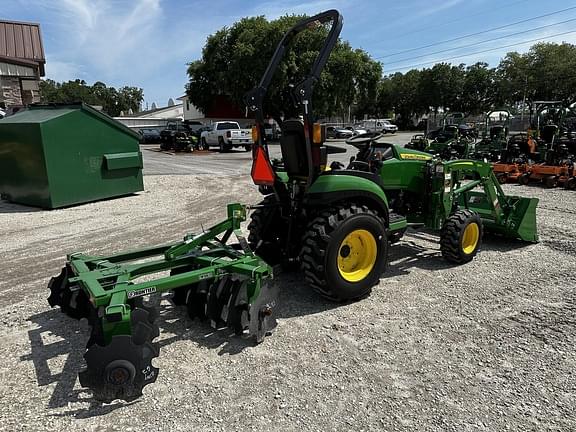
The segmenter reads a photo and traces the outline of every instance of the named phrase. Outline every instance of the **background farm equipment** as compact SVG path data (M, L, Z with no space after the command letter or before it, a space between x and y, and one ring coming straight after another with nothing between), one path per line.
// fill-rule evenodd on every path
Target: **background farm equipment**
M491 162L496 162L500 160L502 153L507 147L508 136L511 116L510 112L506 110L498 110L487 113L484 122L484 132L481 140L475 143L474 150L471 154L472 159L483 160Z
M574 165L576 161L576 141L565 120L570 110L564 108L560 102L538 102L535 117L535 124L538 136L536 150L530 153L531 163L526 168L525 173L517 180L522 184L527 184L534 181L542 183L545 187L552 188L562 185L569 189L576 189L576 180L574 176Z
M416 134L411 137L411 141L404 146L405 148L414 150L423 151L428 147L429 143L429 142L425 134Z
M464 122L465 118L464 113L446 113L442 120L442 125L440 128L430 132L426 136L426 141L420 139L413 143L411 141L409 148L420 150L434 155L444 160L451 160L465 158L469 157L474 142L476 138L476 130ZM424 142L427 144L425 148L420 148Z
M74 319L86 318L92 328L84 357L87 367L79 376L81 385L92 390L96 399L107 402L117 399L131 400L141 396L143 387L157 380L159 370L151 362L159 353L159 348L153 341L159 334L157 309L144 303L143 298L153 294L172 292L173 304L185 306L190 317L209 321L214 328L229 327L235 334L251 336L259 343L275 326L276 290L271 282L272 270L266 263L252 253L240 231L240 223L246 219L246 207L239 204L229 204L227 219L199 234L189 234L180 242L106 256L92 256L79 253L68 255L67 263L59 275L51 279L49 305L59 307L63 313ZM238 244L227 244L233 235L238 240Z
M198 149L199 138L192 130L188 124L181 122L169 122L166 128L160 132L160 149L165 151L188 152Z

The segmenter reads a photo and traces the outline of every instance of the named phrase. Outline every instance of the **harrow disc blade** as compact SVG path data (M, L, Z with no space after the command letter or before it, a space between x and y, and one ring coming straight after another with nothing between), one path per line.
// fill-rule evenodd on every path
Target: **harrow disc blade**
M158 326L152 322L152 317L147 309L136 307L131 314L131 321L132 335L123 335L113 336L110 344L103 346L99 344L103 337L97 343L90 346L84 357L88 368L79 374L80 383L84 387L88 387L93 391L95 399L110 403L114 399L132 400L140 396L145 385L155 382L159 370L152 365L152 359L159 355L159 347L151 341L160 334ZM101 326L101 320L94 322L93 330Z
M234 288L236 284L236 281L229 277L224 277L211 285L208 294L206 306L206 314L210 321L212 328L222 328L227 326L226 319L223 319L223 313L227 314L226 308L228 304Z
M266 335L270 333L277 325L276 317L275 317L278 294L279 290L277 284L264 280L262 282L259 296L249 306L249 333L254 336L257 343L261 343L264 339Z
M206 304L208 292L209 287L207 281L203 281L196 284L192 285L188 288L185 302L187 309L188 314L191 319L197 318L200 320L204 320L206 317Z
M134 343L132 336L127 335L113 336L111 341L107 346L94 345L88 349L84 357L88 368L79 374L80 384L92 390L95 399L108 403L116 399L131 401L142 395L142 389L147 385L156 381L159 369L152 365L152 359L158 356L158 352L150 341L139 345Z
M226 309L226 321L229 327L234 331L236 335L242 335L249 326L249 317L248 313L249 309L246 288L247 280L236 285L231 296Z
M49 281L48 287L50 290L50 295L47 300L51 307L59 306L62 312L74 319L78 320L89 317L92 307L84 291L77 286L73 287L69 285L69 277L74 275L71 269L68 265L62 269L60 274Z
M48 302L51 307L60 306L62 303L62 297L65 289L68 283L68 266L63 267L59 275L51 278L49 282L48 287L50 290L50 295L48 298Z
M150 319L150 315L147 310L140 308L136 308L131 314L132 337L133 341L136 345L141 345L154 339L159 336L159 328Z

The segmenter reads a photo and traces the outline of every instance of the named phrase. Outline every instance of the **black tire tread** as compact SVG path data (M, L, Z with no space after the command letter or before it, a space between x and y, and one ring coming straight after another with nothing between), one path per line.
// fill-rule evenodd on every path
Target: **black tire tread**
M308 224L308 228L303 237L301 255L301 269L304 274L305 279L312 288L323 297L331 301L340 302L343 300L335 295L331 289L325 275L325 267L324 260L328 244L331 239L330 234L337 229L340 224L346 219L352 216L360 214L365 214L380 218L378 213L364 205L352 204L348 204L326 209L321 212ZM371 293L372 285L359 296L354 299L345 299L352 300L364 298Z
M443 257L449 262L457 264L462 264L471 261L476 254L480 247L482 238L482 223L478 214L472 210L465 209L457 211L446 220L442 229L440 237L440 247ZM476 222L480 230L480 237L475 251L469 255L465 255L461 248L461 234L468 222Z

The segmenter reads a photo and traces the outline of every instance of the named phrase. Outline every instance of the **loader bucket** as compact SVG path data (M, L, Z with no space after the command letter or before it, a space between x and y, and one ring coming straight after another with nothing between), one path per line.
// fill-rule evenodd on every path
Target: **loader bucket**
M529 242L537 242L538 240L536 217L536 209L538 202L538 198L529 198L513 196L507 196L506 200L509 205L499 209L501 216L498 221L494 216L493 206L483 193L473 192L470 195L472 196L468 203L468 208L478 213L482 218L484 227L486 231L498 234L509 238L518 239Z
M538 202L538 198L530 198L513 196L508 198L512 206L508 218L508 225L506 228L506 236L523 240L529 242L537 242L538 238L536 216L536 209Z

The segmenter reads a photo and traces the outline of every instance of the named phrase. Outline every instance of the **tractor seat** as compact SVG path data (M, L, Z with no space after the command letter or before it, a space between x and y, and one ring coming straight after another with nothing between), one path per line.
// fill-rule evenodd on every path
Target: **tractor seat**
M299 119L289 119L282 122L282 134L280 138L280 142L282 157L287 174L291 177L304 177L308 176L308 161L304 128L304 122Z
M493 139L500 137L506 137L507 133L507 129L502 125L497 125L490 128L490 138Z

